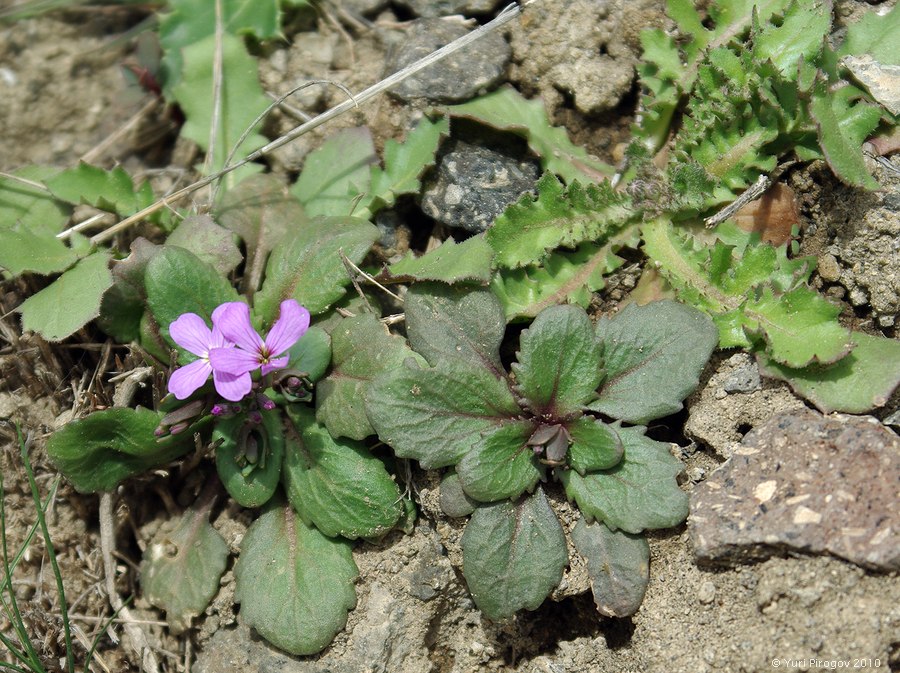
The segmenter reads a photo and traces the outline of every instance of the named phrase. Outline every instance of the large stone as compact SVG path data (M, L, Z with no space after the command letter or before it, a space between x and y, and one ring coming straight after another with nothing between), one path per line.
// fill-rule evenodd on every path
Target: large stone
M900 483L900 440L874 418L846 416L826 417L806 409L779 414L750 432L729 460L691 493L689 527L697 561L730 565L786 552L829 553L870 569L885 571L900 570L900 509L896 492Z

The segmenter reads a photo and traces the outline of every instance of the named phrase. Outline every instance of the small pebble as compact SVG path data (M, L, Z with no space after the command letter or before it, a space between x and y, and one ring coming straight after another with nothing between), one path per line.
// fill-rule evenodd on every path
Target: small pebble
M715 598L716 590L715 585L710 581L704 581L699 588L697 594L698 599L701 604L707 605L713 602Z

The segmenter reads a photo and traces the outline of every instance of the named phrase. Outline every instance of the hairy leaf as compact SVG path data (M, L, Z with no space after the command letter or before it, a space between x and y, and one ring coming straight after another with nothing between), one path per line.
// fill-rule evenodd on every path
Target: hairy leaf
M190 628L192 618L202 614L218 590L220 579L226 568L229 552L228 546L219 533L209 524L209 508L189 508L184 513L172 531L157 534L144 552L140 570L140 580L145 595L151 604L166 611L166 617L169 627L175 635Z
M535 493L514 503L507 501L480 507L473 512L461 540L463 555L463 572L473 599L480 610L491 620L500 620L511 616L520 609L535 610L560 581L568 559L566 543L562 529L542 490L538 489Z
M513 132L524 137L532 150L540 157L545 170L560 176L569 184L575 180L597 182L614 174L615 169L591 156L583 148L572 143L563 127L555 127L550 124L541 99L527 100L512 87L504 87L462 104L445 108L451 116L474 119L499 129Z
M216 465L219 477L229 494L241 506L250 508L262 506L272 498L280 480L285 450L284 429L279 411L272 410L261 412L263 423L255 427L251 426L243 414L217 421L211 440L216 447ZM255 443L258 457L248 456L247 440Z
M707 316L694 308L670 301L657 301L642 307L630 304L611 319L601 318L596 327L598 338L601 344L606 375L598 399L589 405L592 410L632 423L641 423L677 412L682 408L682 400L698 386L700 374L718 342L718 330Z
M581 411L591 399L604 374L601 368L601 349L588 316L583 309L570 306L556 306L543 310L529 328L521 334L518 362L512 365L519 390L536 416L546 416L559 419Z
M298 519L290 507L279 504L271 507L250 526L241 543L241 554L235 567L235 601L241 603L241 619L276 647L295 655L311 655L325 648L346 623L348 611L356 606L355 581L359 573L352 556L350 544L345 540L330 538Z
M44 181L47 186L56 198L74 205L87 204L122 215L130 215L152 203L153 195L149 183L144 183L141 188L135 189L132 179L120 166L110 171L81 162L78 167L60 172Z
M375 432L367 417L364 402L366 393L373 379L382 372L397 370L406 359L416 355L406 346L402 337L391 335L373 314L363 314L343 321L332 331L333 366L329 375L319 383L316 389L316 417L334 437L346 436L352 439L361 440Z
M234 234L215 223L207 214L187 217L178 226L166 239L166 244L183 248L194 254L202 261L209 264L223 276L227 276L244 260L234 240Z
M452 238L445 240L441 245L417 258L410 253L403 259L387 268L377 279L384 281L402 282L423 281L435 281L451 284L462 282L474 282L484 285L489 284L491 277L491 263L493 256L493 250L486 242L483 236L476 235L457 245Z
M0 228L0 267L15 276L28 272L43 274L50 274L64 271L78 260L77 254L52 234L28 228L19 224L14 224L7 228Z
M103 295L114 282L109 268L110 254L104 250L85 257L51 284L27 299L16 309L22 314L22 330L38 332L47 341L59 341L69 336L98 316Z
M49 238L60 232L72 210L70 206L55 199L46 190L6 177L0 177L0 234L16 225L43 238ZM61 171L57 168L40 166L27 166L12 172L14 176L33 182L40 183L50 179Z
M378 536L388 531L397 522L403 510L399 489L380 460L361 444L347 440L336 440L322 427L316 424L312 411L295 404L287 408L288 415L297 433L288 437L283 472L283 482L290 502L302 520L329 536L342 536L350 539Z
M401 368L378 377L370 388L366 400L367 415L381 440L392 447L398 457L417 459L425 470L455 464L469 451L481 441L482 436L499 428L507 421L518 416L521 411L505 379L497 379L491 371L459 359L444 359L432 369L421 369L409 361Z
M603 524L598 522L587 524L583 519L579 519L572 531L571 536L576 549L586 560L595 602L602 616L621 618L633 615L640 607L649 582L650 549L645 538L620 531L612 531Z
M449 470L444 474L440 484L440 503L441 511L447 516L456 518L468 516L476 509L478 503L467 495L463 489L458 474L453 470Z
M294 369L304 373L311 382L316 382L324 375L331 361L332 349L332 341L330 335L324 330L317 326L312 326L303 335L288 351L289 360L288 369Z
M568 497L576 501L582 513L589 521L595 519L603 522L612 530L618 529L634 534L650 529L668 528L679 524L686 518L688 511L688 496L679 489L675 478L684 466L670 454L669 445L645 437L643 426L618 429L624 448L624 458L612 469L588 473L583 477L574 470L562 471L560 477Z
M487 436L461 459L455 468L465 494L480 502L488 502L519 497L526 491L532 491L543 475L532 450L526 443L534 428L534 424L527 421L517 421L505 425Z
M621 461L624 451L624 446L618 434L619 425L611 426L606 424L601 421L585 416L574 421L567 426L572 442L569 448L568 465L582 476L589 472L613 468Z
M848 26L845 40L838 51L838 55L869 55L883 65L900 65L900 17L900 7L895 6L882 15L873 10L862 15L860 20Z

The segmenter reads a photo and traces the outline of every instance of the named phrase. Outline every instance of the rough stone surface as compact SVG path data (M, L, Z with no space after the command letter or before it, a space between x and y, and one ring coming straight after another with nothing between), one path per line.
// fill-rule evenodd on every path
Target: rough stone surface
M521 19L511 30L513 64L510 77L529 93L539 93L550 110L554 110L564 102L565 95L571 96L577 110L586 114L596 114L616 107L632 86L635 65L641 54L639 31L647 26L666 27L666 20L662 3L655 0L558 0L554 2L535 3L526 9Z
M533 189L540 175L539 165L534 160L522 157L521 153L502 146L487 147L452 138L444 144L434 173L425 181L421 201L422 209L426 214L451 227L461 228L474 233L485 231L510 203L514 202L524 193Z
M433 102L453 103L468 100L498 84L505 72L511 53L510 48L503 36L493 31L467 47L425 69L418 74L405 80L390 90L391 95L403 101L423 99ZM462 22L455 20L431 19L419 19L410 23L404 40L394 46L387 60L385 76L397 71L469 32L469 28Z
M733 457L691 493L689 528L698 561L731 564L784 552L830 553L870 569L885 571L900 569L900 506L897 499L897 485L900 481L900 440L875 419L846 416L825 417L809 410L779 414L749 433Z
M459 14L467 16L482 15L492 12L498 4L498 0L400 0L397 4L408 9L417 16L427 18L432 18Z

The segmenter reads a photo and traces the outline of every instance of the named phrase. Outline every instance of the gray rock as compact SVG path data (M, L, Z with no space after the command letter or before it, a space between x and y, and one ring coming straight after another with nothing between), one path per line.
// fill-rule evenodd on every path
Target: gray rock
M484 232L509 204L517 200L523 193L533 190L540 173L539 165L535 161L518 157L498 147L486 147L455 139L445 142L434 173L424 182L421 203L423 212L446 225L475 233Z
M760 389L761 385L760 373L755 362L751 362L744 366L737 366L728 376L723 384L724 390L728 393L749 393Z
M468 16L491 13L498 4L498 0L400 0L397 4L408 9L419 17L432 18L459 14Z
M390 90L391 95L405 102L416 99L448 103L465 101L498 84L504 75L511 51L505 39L496 32L492 32L467 47L425 69L416 75L405 80ZM394 46L387 60L385 75L389 75L416 61L437 49L470 32L468 28L459 21L435 19L419 19L410 23L407 30L406 39Z
M875 419L846 416L825 417L809 410L781 413L749 433L730 459L692 492L688 525L697 561L730 565L786 552L829 553L870 569L892 571L900 569L900 508L895 494L900 477L900 440Z

